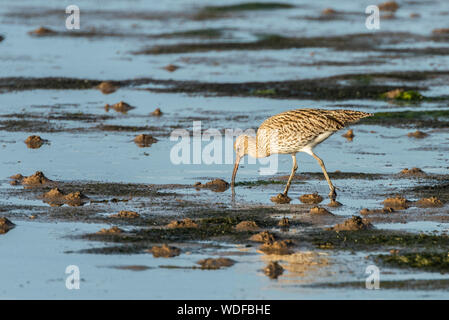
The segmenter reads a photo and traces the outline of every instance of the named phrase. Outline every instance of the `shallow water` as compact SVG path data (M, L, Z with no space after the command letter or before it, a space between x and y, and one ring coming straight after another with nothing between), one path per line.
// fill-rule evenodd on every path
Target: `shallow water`
M57 31L71 32L65 29L64 8L59 1L21 1L7 4L0 21L5 39L2 44L0 66L6 76L65 76L89 78L122 79L145 77L181 79L201 79L205 81L266 81L321 77L338 74L383 71L391 71L447 69L449 61L447 56L433 56L400 58L392 64L389 58L381 58L377 63L358 66L365 59L376 58L377 52L369 55L348 51L336 55L335 51L318 48L309 48L290 50L272 50L241 52L219 52L146 56L134 56L129 52L141 49L142 45L151 46L173 42L173 39L153 39L145 41L134 37L103 38L93 39L64 37L34 38L26 33L43 24ZM104 32L139 34L157 34L205 28L229 30L230 37L241 41L254 38L255 34L281 34L287 36L326 36L374 32L366 29L364 9L371 1L360 1L355 4L350 1L340 1L338 5L331 0L313 4L303 1L282 1L298 6L293 9L236 13L238 18L232 17L202 21L193 21L185 16L207 5L216 5L215 1L196 1L188 0L178 1L175 7L168 0L150 4L144 1L133 1L131 5L121 0L109 1L106 7L98 7L98 2L84 1L77 2L81 12L82 30L94 29ZM447 15L449 4L444 1L425 1L405 4L396 14L396 19L381 19L381 32L408 32L421 35L430 35L433 29L447 27ZM344 19L314 20L307 17L319 17L322 10L330 7L346 13ZM353 61L350 66L308 66L303 64L316 63L322 61ZM174 73L169 73L161 68L171 62L182 67ZM428 47L428 42L408 41L407 47ZM203 63L186 63L187 59L206 58ZM421 17L417 19L408 18L411 12L419 13ZM216 65L209 65L208 59L219 61ZM429 44L440 47L446 44L441 42ZM203 41L193 39L187 42ZM240 2L234 1L225 4Z
M76 254L64 252L94 246L90 243L66 238L87 231L94 231L105 226L93 224L67 223L42 223L19 221L16 229L1 241L0 255L9 257L2 260L2 265L0 297L4 299L89 299L101 297L108 299L219 299L226 296L230 299L322 299L330 298L347 299L379 299L398 298L396 290L336 290L308 288L301 285L313 282L344 281L349 279L329 270L324 271L313 268L306 278L299 274L291 273L276 280L270 280L259 271L265 266L264 260L249 251L247 255L231 257L238 261L232 268L217 271L160 269L160 265L172 264L172 259L154 258L147 254L117 256ZM65 283L68 276L65 272L68 265L75 265L79 267L81 280L80 289L67 290ZM414 298L445 298L445 292L440 291L432 292L400 292L401 299ZM359 281L363 286L365 263L356 263L361 259L348 255L342 259L358 264L353 268L358 271L352 281ZM176 266L192 266L196 260L208 257L204 254L189 254L176 258ZM150 268L143 271L121 270L112 267L133 265L144 266ZM220 251L241 250L242 247L226 246ZM411 274L413 279L428 278L428 274ZM220 281L231 278L233 281ZM9 248L14 247L13 253ZM20 277L11 276L20 274Z
M6 177L19 172L28 175L39 169L59 180L93 180L153 183L194 183L196 178L210 176L228 179L232 169L233 155L226 152L226 145L232 146L232 142L221 141L222 156L218 165L192 164L194 151L191 147L190 164L175 165L166 161L170 156L170 150L178 143L178 139L171 141L165 136L171 134L171 127L181 124L182 128L192 130L193 120L202 119L202 129L215 128L220 129L256 129L266 116L296 107L313 107L313 102L276 101L258 98L194 97L177 94L161 94L138 91L121 90L105 97L98 91L68 91L36 90L32 92L2 94L5 103L0 108L0 114L21 113L30 113L42 116L54 114L76 114L109 115L112 119L93 123L85 123L78 121L49 121L67 129L79 129L80 132L43 132L41 137L50 141L50 145L44 145L39 149L28 149L23 142L33 132L0 132L2 154L0 176ZM316 152L325 162L329 172L340 170L344 172L397 173L404 168L419 167L430 173L444 173L449 166L445 153L449 144L446 131L434 131L427 139L414 139L406 136L414 129L380 127L364 125L356 128L354 140L350 142L337 133L328 139L326 143L317 147ZM138 148L132 141L139 132L95 132L89 129L100 124L139 126L155 126L161 128L162 134L154 136L161 140L148 148ZM263 160L268 162L246 165L239 170L238 179L265 178L257 173L260 167L267 167L274 157ZM313 158L305 154L298 154L299 172L319 172L320 168ZM137 108L123 115L114 111L105 112L104 103L114 103L123 99ZM289 174L291 167L291 157L284 155L279 155L279 174ZM164 114L160 119L148 115L157 107L162 107ZM248 119L236 122L233 118L245 114L241 110L248 110ZM133 163L124 172L123 163ZM357 109L369 111L370 107L361 107ZM211 142L202 141L203 148ZM332 104L327 103L325 108L333 108ZM216 111L226 107L228 111ZM432 150L424 149L430 145ZM208 120L209 113L212 119Z

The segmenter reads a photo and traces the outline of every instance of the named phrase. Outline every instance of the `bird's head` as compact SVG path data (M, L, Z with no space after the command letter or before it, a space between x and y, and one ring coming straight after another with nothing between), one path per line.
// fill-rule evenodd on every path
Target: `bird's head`
M239 136L238 136L234 144L234 149L238 158L240 158L248 154L248 143L250 136L243 134Z
M248 154L254 157L256 157L256 137L243 134L243 135L238 136L234 145L234 149L236 153L236 158L233 172L231 182L231 186L233 187L235 183L235 178L239 165L241 158Z

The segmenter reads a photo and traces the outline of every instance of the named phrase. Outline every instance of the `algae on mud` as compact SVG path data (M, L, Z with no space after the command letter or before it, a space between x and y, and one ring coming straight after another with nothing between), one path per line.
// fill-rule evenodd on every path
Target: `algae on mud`
M397 89L384 93L379 96L382 98L393 99L407 101L414 101L423 100L424 96L418 92L413 90L407 91L402 90L404 89Z
M376 258L379 261L387 265L403 268L419 269L429 271L434 271L442 273L449 273L449 253L447 250L443 252L436 252L402 253L386 255L377 255Z
M289 37L276 34L259 34L257 40L253 41L202 43L182 43L166 45L160 45L149 48L131 52L134 54L148 54L152 55L163 54L205 52L218 50L222 51L239 50L277 50L290 49L313 48L329 48L342 51L368 51L391 52L401 52L400 49L383 48L381 44L392 42L400 42L404 37L424 41L426 37L404 32L378 32L374 34L359 33L347 35L321 36L313 37ZM417 51L420 49L408 48L407 52ZM214 15L215 13L209 11L208 15Z
M375 230L349 231L339 231L341 232L329 231L315 232L306 237L310 241L318 248L327 249L352 250L379 250L398 247L405 248L419 248L425 250L446 249L449 245L449 235L418 234L385 230Z
M318 79L312 79L260 82L231 83L167 80L148 78L143 78L115 81L68 78L6 78L0 79L0 90L9 91L40 89L93 89L105 81L116 87L129 87L146 84L158 85L158 87L145 89L153 92L210 94L221 96L258 96L270 98L297 99L315 99L320 100L324 97L335 100L354 99L378 99L383 93L397 89L392 85L385 85L381 79L397 79L407 81L417 81L417 79L429 79L433 76L444 76L445 72L434 71L421 73L409 72L373 73L365 76L379 81L372 81L368 84L357 81L350 81L344 85L344 81L358 79L358 75L346 74ZM412 91L428 89L424 86L402 85L403 90ZM419 101L443 101L449 99L445 96L439 97L425 97Z

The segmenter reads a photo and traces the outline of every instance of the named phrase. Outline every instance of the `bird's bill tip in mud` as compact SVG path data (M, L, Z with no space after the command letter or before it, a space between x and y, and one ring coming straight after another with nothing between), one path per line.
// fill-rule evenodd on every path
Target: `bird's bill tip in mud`
M231 187L234 188L235 182L236 173L237 173L239 165L240 159L241 158L237 156L236 158L234 167L231 181Z

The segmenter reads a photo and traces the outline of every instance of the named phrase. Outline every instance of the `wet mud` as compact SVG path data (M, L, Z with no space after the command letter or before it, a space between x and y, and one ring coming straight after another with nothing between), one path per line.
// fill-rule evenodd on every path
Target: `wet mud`
M319 195L316 193L312 193L314 194L306 194L299 197L301 198L299 198L302 203L309 204L317 204L323 201L323 198Z
M320 215L329 216L334 215L331 212L324 208L323 207L315 206L310 209L310 214L313 215Z
M133 211L129 211L123 210L121 211L120 211L116 214L111 215L110 217L113 218L128 219L132 219L139 218L140 216L137 212Z
M163 112L159 109L161 108L156 108L152 113L151 111L151 115L154 116L158 117L163 115Z
M155 258L161 257L166 258L170 258L175 257L181 254L181 250L175 247L169 246L165 244L161 245L163 246L154 246L147 252L151 252Z
M167 228L171 229L180 228L198 228L198 224L197 224L192 220L188 218L181 220L174 220L167 225Z
M266 275L271 279L276 279L283 274L284 270L284 268L276 261L272 262L270 262L263 270Z
M290 203L292 199L291 198L287 196L282 193L279 194L270 198L271 201L278 204L286 204Z
M0 234L4 234L6 233L15 227L15 224L10 221L9 219L2 217L0 217Z
M410 169L406 168L402 170L401 169L400 175L412 177L422 177L426 175L426 174L422 169L414 167Z
M418 207L425 208L438 207L442 207L443 205L442 201L440 200L436 197L432 197L428 198L423 198L417 201L416 204Z
M342 223L338 224L330 229L338 232L341 231L353 231L364 230L368 230L373 228L373 225L366 219L364 219L358 216L354 216L351 218L346 220Z
M48 140L45 140L40 137L40 136L32 135L34 136L30 136L24 141L28 148L33 149L39 149L44 143L48 143Z
M257 231L260 229L257 224L253 221L243 221L238 224L235 227L237 231Z
M418 131L408 133L407 136L410 137L420 139L427 137L428 135L427 133L417 130Z
M215 270L217 269L230 267L234 265L235 261L231 259L227 258L209 258L201 260L200 260L196 263L200 265L201 269L208 270Z
M142 148L151 146L152 144L157 142L158 140L152 136L150 135L145 134L141 134L137 136L134 139L135 144Z
M103 93L106 94L110 94L116 91L117 89L117 88L113 83L106 81L102 82L96 87Z
M117 103L112 105L106 104L104 108L107 113L111 108L117 112L124 113L126 114L129 111L133 109L135 109L136 108L123 101L121 101Z
M267 231L264 231L257 234L252 235L249 239L250 241L266 243L273 243L276 239L275 235Z
M61 206L65 204L75 207L81 206L85 204L88 200L86 196L79 191L66 194L58 188L55 188L43 194L43 201L53 206Z
M403 210L407 209L410 205L410 201L400 196L396 196L394 197L388 198L383 201L382 203L383 203L385 208L392 208L396 210Z
M271 255L269 254L284 255L290 254L293 252L290 247L293 247L294 243L290 240L278 240L271 243L265 242L264 244L260 246L259 250L266 254Z
M383 214L387 214L395 212L395 211L393 208L389 207L385 207L381 209L371 209L365 208L361 210L360 209L360 214L363 215L368 215Z
M21 184L27 187L33 187L46 185L54 183L55 182L51 180L46 177L43 172L39 171L36 171L33 175L27 176L22 176L20 173L12 176L9 178L11 179L10 183L13 185Z
M228 182L227 182L222 179L214 179L214 180L207 182L203 184L200 182L195 183L194 186L195 188L199 189L204 188L209 189L215 192L222 192L226 191L229 187L230 186Z

